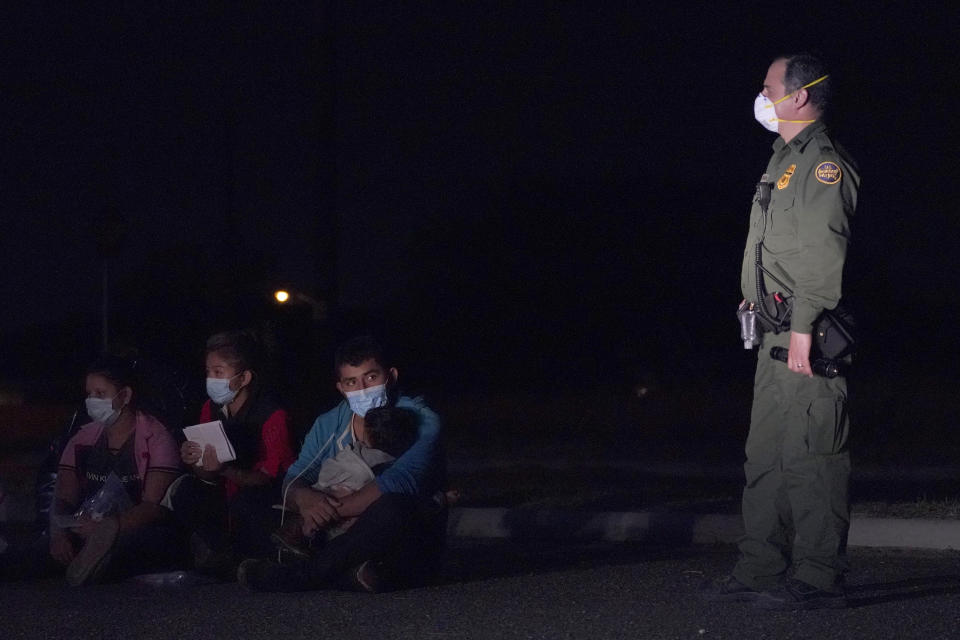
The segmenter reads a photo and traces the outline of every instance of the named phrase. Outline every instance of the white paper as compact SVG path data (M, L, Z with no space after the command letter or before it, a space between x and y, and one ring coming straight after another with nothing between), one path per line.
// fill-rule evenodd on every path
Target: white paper
M216 451L217 457L220 462L228 462L236 459L235 451L226 434L221 421L212 421L182 428L187 440L199 444L202 450L208 444L212 444ZM197 467L202 464L201 460L197 460Z

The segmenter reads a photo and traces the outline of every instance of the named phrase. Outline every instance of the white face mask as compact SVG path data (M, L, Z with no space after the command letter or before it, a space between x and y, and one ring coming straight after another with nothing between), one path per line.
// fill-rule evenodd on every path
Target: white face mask
M379 385L359 390L345 392L345 396L352 411L363 418L370 409L382 407L387 404L387 399L386 384Z
M776 114L773 103L765 96L761 93L756 98L754 104L754 111L755 119L770 132L778 133L779 121Z
M100 422L107 426L112 425L119 417L122 410L115 410L112 405L113 401L117 396L112 398L90 397L85 398L85 406L87 414L92 420Z
M816 120L785 120L778 118L775 110L774 105L785 101L796 93L791 92L779 99L774 103L761 93L756 98L754 104L754 114L757 121L769 131L779 133L779 122L783 122L809 124ZM811 87L821 82L830 76L825 75L801 87L798 91Z

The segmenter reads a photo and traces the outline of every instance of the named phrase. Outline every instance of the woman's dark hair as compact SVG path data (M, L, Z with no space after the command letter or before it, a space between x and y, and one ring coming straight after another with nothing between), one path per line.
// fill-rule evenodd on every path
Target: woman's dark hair
M85 375L99 375L106 379L119 390L125 387L130 387L133 393L129 405L133 410L142 410L140 394L141 388L140 379L136 367L136 361L111 354L103 354L87 367Z
M364 427L368 444L373 448L380 449L395 457L402 455L417 439L416 415L411 411L406 409L393 407L381 407L368 410L364 417Z
M261 373L263 362L263 350L259 341L249 331L228 331L215 334L206 341L205 354L216 353L229 363L237 372L248 371L255 374Z

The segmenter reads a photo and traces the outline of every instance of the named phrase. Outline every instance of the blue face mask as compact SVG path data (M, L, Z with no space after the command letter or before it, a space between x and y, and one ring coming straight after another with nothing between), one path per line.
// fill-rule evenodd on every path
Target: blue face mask
M359 390L345 392L346 398L352 411L363 418L370 409L382 407L387 404L387 399L386 385L379 385Z
M236 375L230 378L206 378L206 390L209 397L213 402L221 406L226 405L233 401L239 390L232 390L229 386L231 380L236 377Z

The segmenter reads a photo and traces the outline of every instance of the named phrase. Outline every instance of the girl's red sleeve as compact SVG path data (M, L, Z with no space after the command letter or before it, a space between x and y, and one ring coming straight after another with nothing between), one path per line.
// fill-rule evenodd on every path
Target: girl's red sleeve
M290 437L288 424L289 420L286 411L278 408L263 424L261 435L261 454L260 458L253 468L272 478L282 476L295 459L295 456L290 443Z

